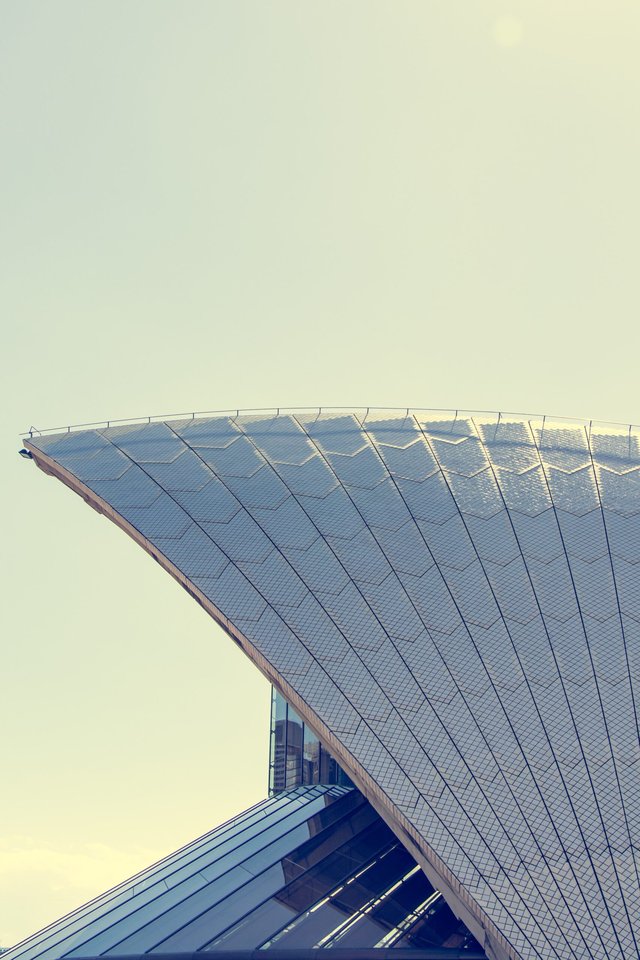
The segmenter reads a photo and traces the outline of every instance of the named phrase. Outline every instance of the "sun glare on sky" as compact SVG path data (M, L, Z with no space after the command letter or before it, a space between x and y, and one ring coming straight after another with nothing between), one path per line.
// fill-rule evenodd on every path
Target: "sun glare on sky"
M518 18L505 16L495 20L492 29L492 35L495 41L499 46L506 47L516 47L522 42L524 34L524 30L522 22Z

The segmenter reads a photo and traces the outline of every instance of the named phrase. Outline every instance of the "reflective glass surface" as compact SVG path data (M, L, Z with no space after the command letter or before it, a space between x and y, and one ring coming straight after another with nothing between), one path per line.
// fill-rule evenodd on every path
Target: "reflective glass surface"
M298 715L281 694L272 688L269 781L270 795L305 784L334 784L351 785L351 780L305 722Z
M378 948L435 946L465 951L468 956L482 960L484 954L376 812L356 789L337 786L304 786L266 800L19 945L6 955L13 960L179 954L283 948L356 947Z

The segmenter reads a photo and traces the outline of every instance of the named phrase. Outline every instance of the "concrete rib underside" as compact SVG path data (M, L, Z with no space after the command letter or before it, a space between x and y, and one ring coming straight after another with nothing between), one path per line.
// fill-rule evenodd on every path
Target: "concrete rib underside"
M636 958L640 952L640 763L636 704L640 690L640 458L637 435L631 429L508 417L345 413L176 420L35 437L26 444L40 467L57 476L129 533L179 580L233 637L325 742L493 958Z

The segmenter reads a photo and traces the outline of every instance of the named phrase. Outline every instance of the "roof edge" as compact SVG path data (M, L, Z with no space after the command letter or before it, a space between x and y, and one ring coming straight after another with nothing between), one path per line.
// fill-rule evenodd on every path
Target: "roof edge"
M32 425L29 429L19 433L20 437L27 438L93 430L109 429L116 426L139 425L187 420L225 418L236 419L242 416L259 415L272 415L276 416L307 412L319 416L325 413L363 413L365 422L371 413L403 414L407 416L429 414L442 414L453 415L454 419L470 416L496 417L499 423L501 419L514 418L521 420L535 420L544 423L556 423L582 425L590 429L594 426L613 427L630 431L640 428L640 424L594 418L588 419L572 416L550 415L539 412L477 409L370 405L357 405L321 406L317 405L244 408L229 408L216 410L183 412L80 423L40 429Z

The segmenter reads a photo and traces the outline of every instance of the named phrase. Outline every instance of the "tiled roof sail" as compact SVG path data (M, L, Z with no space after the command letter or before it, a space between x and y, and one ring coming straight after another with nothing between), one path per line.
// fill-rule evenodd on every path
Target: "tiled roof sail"
M640 696L640 453L638 433L629 428L504 416L369 411L195 418L32 437L27 445L40 467L62 479L139 541L210 611L307 721L415 856L492 958L637 958L640 953L640 761L638 711Z

